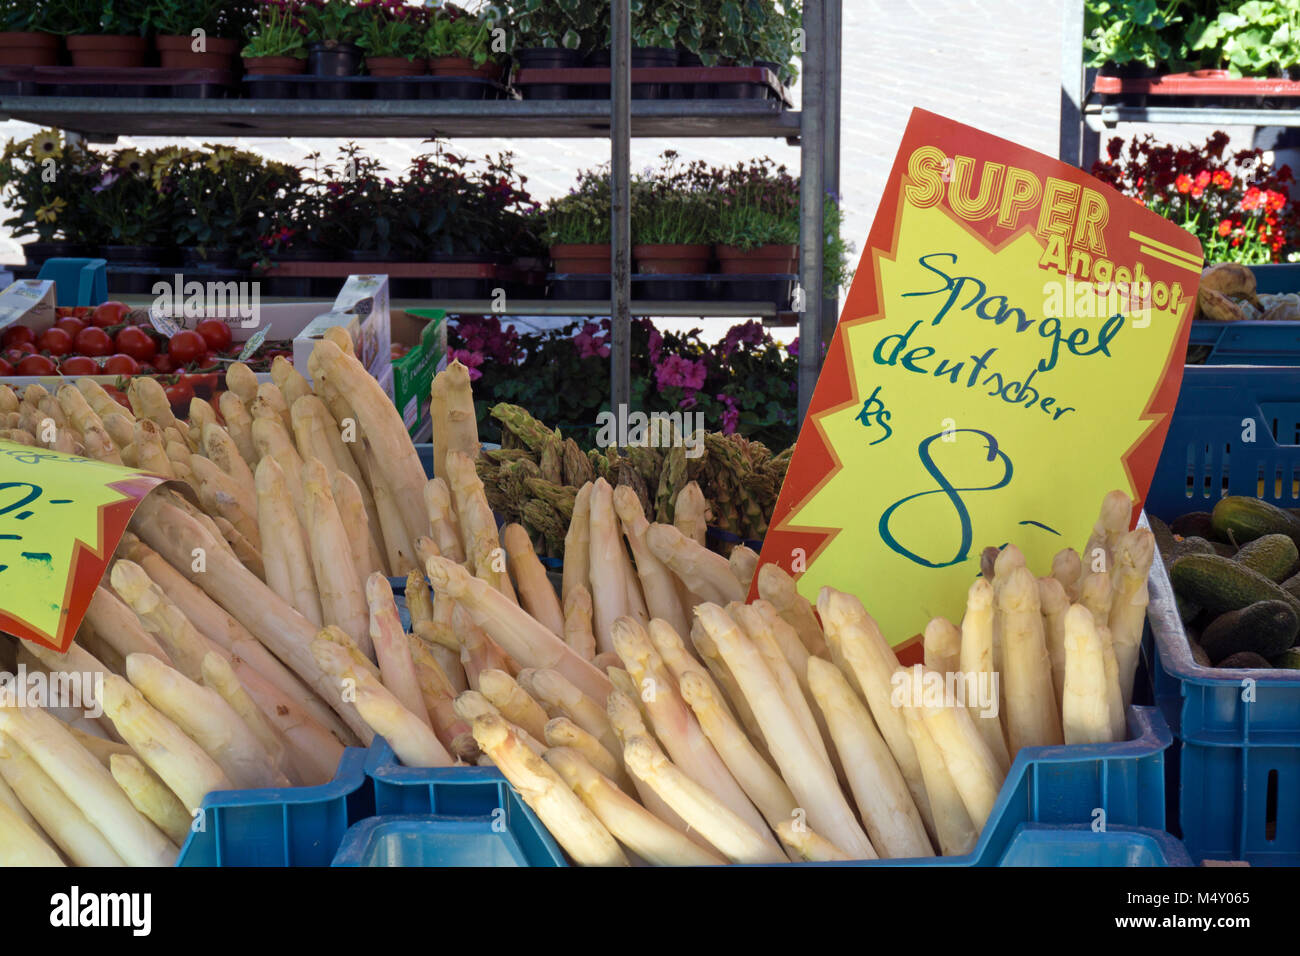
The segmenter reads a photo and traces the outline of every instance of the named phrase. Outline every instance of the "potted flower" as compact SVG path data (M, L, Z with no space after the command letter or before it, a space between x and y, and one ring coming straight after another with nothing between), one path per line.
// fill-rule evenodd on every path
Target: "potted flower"
M143 66L149 47L145 34L147 0L47 0L43 5L47 11L47 24L66 36L66 45L75 67L121 68Z
M241 51L245 73L256 75L292 75L304 73L306 67L306 24L299 14L299 5L293 0L262 0L250 29L250 38Z
M511 35L510 47L522 69L550 69L582 66L584 48L592 46L592 31L597 23L608 17L609 5L598 0L571 0L561 3L550 0L524 0L516 6L510 28Z
M3 222L16 237L34 236L36 240L25 245L24 252L30 264L54 257L81 256L88 250L78 241L78 222L84 214L80 196L89 189L88 154L79 143L65 143L57 130L43 130L27 140L9 140L0 156L0 195L13 214Z
M320 76L349 76L358 74L363 52L356 42L361 35L365 20L365 11L350 0L304 0L301 7L302 15L307 27L308 57L308 73Z
M799 182L782 166L776 166L770 159L762 158L718 173L719 193L716 253L722 274L792 274L797 268L799 233Z
M638 273L661 275L695 275L707 273L712 251L710 240L715 232L716 201L707 167L701 161L679 168L676 151L665 151L661 169L646 176L637 177L632 186L632 254Z
M154 45L158 52L160 66L165 68L228 69L240 46L240 41L253 17L253 7L248 1L232 3L221 0L151 0L146 10L147 30L154 34Z
M29 0L0 0L0 66L45 66L58 64L59 38L53 31L53 25L49 17L49 6Z
M583 275L608 275L611 267L610 224L610 183L608 169L581 171L577 185L568 195L554 199L545 208L543 242L547 246L556 272Z
M154 185L151 171L157 152L140 152L134 149L121 149L109 154L98 167L99 179L82 198L93 227L100 237L100 255L116 266L154 266L162 264L167 250L162 244L169 241L173 206L171 200Z
M442 76L474 76L486 79L495 79L501 74L500 65L489 60L492 32L498 20L492 16L471 14L450 4L434 9L424 36L424 50L429 59L432 74Z
M428 65L423 56L423 9L407 6L399 0L367 0L359 5L364 12L364 23L357 43L365 52L365 66L371 76L408 76L425 74Z
M344 262L391 261L403 214L398 184L385 174L381 163L351 143L339 149L340 169L330 165L322 166L307 182L308 195L301 206L306 241L319 248L328 260Z

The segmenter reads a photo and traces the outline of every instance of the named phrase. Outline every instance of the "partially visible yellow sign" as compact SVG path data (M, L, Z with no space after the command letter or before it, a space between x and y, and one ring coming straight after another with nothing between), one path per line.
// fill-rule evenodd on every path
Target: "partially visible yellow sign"
M136 506L146 494L166 479L136 470L40 448L0 441L0 629L61 651L66 651Z
M1041 574L1057 551L1086 542L1104 493L1122 488L1138 507L1148 488L1176 398L1202 261L1196 237L1073 168L957 123L915 110L806 417L761 555L799 576L799 590L813 601L824 584L859 595L892 644L906 642L938 614L958 621L984 546L1015 543Z

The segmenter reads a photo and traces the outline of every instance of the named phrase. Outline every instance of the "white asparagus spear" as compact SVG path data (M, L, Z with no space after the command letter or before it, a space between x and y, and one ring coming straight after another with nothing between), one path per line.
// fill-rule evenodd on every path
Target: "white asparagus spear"
M101 833L124 862L132 866L170 866L174 861L175 849L168 839L136 810L105 768L71 734L58 720L41 710L32 708L0 707L0 731L14 739ZM122 678L109 679L126 684Z
M0 733L0 775L19 797L50 839L75 866L124 867L124 861L95 827L27 753L6 735Z
M108 767L112 756L119 754L129 754L133 752L128 745L101 737L70 724L68 728L76 740L99 760L102 765Z
M426 722L405 708L377 682L359 683L356 689L356 701L358 709L377 734L383 735L404 764L413 767L452 766L454 760Z
M473 724L474 737L485 754L489 756L574 861L583 866L620 866L628 864L615 839L601 822L566 784L559 774L526 746L503 718L488 714L474 718Z
M851 857L805 825L798 825L792 820L783 820L776 829L781 842L796 859L806 862L820 862L849 861Z
M348 728L365 744L374 735L352 703L344 700L338 684L326 675L311 655L310 642L318 629L233 558L220 554L211 536L194 520L166 501L151 495L137 508L134 520L135 532L168 561L230 613L325 700L347 724ZM196 547L205 555L205 570L199 573L194 566L193 552Z
M1059 744L1063 742L1050 661L1039 602L1037 580L1027 568L1019 567L1010 573L997 598L998 609L1002 617L1002 675L1005 686L1008 749L1012 757L1023 747Z
M593 630L598 651L605 652L614 650L612 639L613 621L630 613L626 580L623 575L620 552L623 547L613 506L613 490L604 479L597 479L590 494L588 527L589 549L588 561L593 605Z
M554 716L567 716L594 736L611 752L617 752L618 742L607 716L600 702L584 693L556 670L545 668L520 673L520 684Z
M0 867L62 867L66 865L53 846L6 803L0 800Z
M1082 569L1082 564L1079 553L1070 547L1058 552L1053 558L1051 569L1051 576L1060 582L1069 603L1077 601L1079 594L1079 585Z
M457 695L454 704L454 709L459 718L471 725L479 717L489 715L506 720L491 702L478 691L469 690ZM513 731L522 743L539 757L546 752L547 745L518 726L506 721L507 726Z
M111 774L136 809L156 826L178 847L182 846L188 838L194 824L193 819L177 797L132 753L111 755L109 766Z
M632 784L622 765L621 757L611 753L592 735L567 717L561 716L548 720L543 729L543 738L549 748L563 747L570 748L578 753L602 774L617 782L618 786L629 793L634 792Z
M274 730L241 683L230 663L215 653L209 653L202 661L202 681L204 686L219 694L223 701L236 713L270 758L274 768L288 779L290 785L299 786L305 783L292 768L284 743L279 733Z
M344 472L337 470L331 474L331 489L341 517L349 531L349 539L354 566L364 585L364 579L371 571L379 571L387 575L387 563L375 542L366 508L359 489L355 482Z
M927 623L923 636L925 667L944 675L960 672L961 631L944 617L935 617Z
M798 592L793 578L776 563L767 563L760 567L756 575L759 595L774 606L782 618L793 627L810 654L829 659L829 651L824 633L810 602Z
M533 698L504 670L492 668L479 673L479 690L498 710L508 720L522 728L538 739L544 739L546 735L545 729L549 718L542 706Z
M691 481L681 488L674 500L673 513L673 524L681 533L701 546L706 544L707 529L708 503L697 481Z
M721 607L708 603L696 607L696 613L740 687L763 731L769 749L784 778L815 828L842 849L860 859L875 858L876 852L844 799L829 763L818 756L801 725L785 702L778 685L762 656L747 640Z
M893 676L899 665L896 655L858 599L828 587L823 587L818 598L818 609L826 628L826 638L854 676L873 717L901 772L928 832L936 835L920 767L904 716L895 704Z
M1044 624L1044 632L1052 670L1053 685L1059 707L1062 697L1065 667L1065 615L1070 606L1066 588L1056 576L1038 579L1039 601Z
M292 435L292 419L288 400L275 382L260 382L257 387L256 396L250 404L250 411L255 421L260 417L276 420L281 424L287 435Z
M978 730L998 762L1000 768L1004 773L1010 768L1010 757L1007 752L1000 711L1001 692L996 688L1001 679L992 664L994 608L993 603L993 586L987 578L979 577L973 582L968 591L966 611L961 624L962 640L960 658L960 668L966 681L967 701ZM985 694L988 700L980 699Z
M757 572L759 556L754 550L742 544L734 547L728 559L729 566L747 595L752 587Z
M210 648L210 642L195 629L192 624L149 577L142 567L131 561L118 559L110 569L110 580L113 587L165 646L173 666L192 679L197 679L201 674L201 661Z
M91 625L95 633L124 659L127 654L140 652L150 653L167 663L171 663L171 658L158 641L144 629L134 611L102 582L96 589L86 613L85 622Z
M1112 739L1118 741L1125 740L1127 735L1126 714L1119 684L1118 665L1109 628L1103 624L1097 624L1096 628L1102 649L1105 683L1106 700Z
M920 709L915 707L902 707L906 726L918 759L935 822L936 837L942 856L965 855L972 850L978 838L978 834L943 760L943 756L925 725Z
M1073 605L1065 615L1064 650L1065 654L1064 689L1062 708L1063 737L1066 744L1106 743L1112 741L1105 668L1101 642L1091 612L1081 605Z
M514 576L516 592L520 605L532 616L559 636L564 636L564 615L558 596L537 556L527 532L519 523L509 523L502 528L501 539L509 561L509 567Z
M1154 536L1149 529L1140 528L1121 534L1115 547L1115 563L1114 590L1108 623L1117 664L1119 684L1125 711L1131 703L1135 676L1149 597L1147 581L1155 550Z
M455 757L468 763L475 763L481 755L473 739L469 724L457 715L454 708L455 697L458 692L425 643L413 635L408 635L407 640L425 706L435 733L441 743Z
M256 466L260 457L252 438L252 418L245 404L233 390L224 392L218 398L218 405L226 424L226 429L247 465L252 469Z
M1081 583L1079 603L1086 607L1092 613L1101 644L1105 673L1105 690L1112 727L1117 739L1125 738L1126 724L1122 689L1120 685L1119 666L1108 623L1114 595L1112 574L1108 571L1099 571L1085 575Z
M809 657L808 676L814 697L827 722L861 817L873 846L883 858L927 857L934 854L922 820L900 771L869 713L836 666L819 658Z
M635 735L624 747L624 761L630 772L649 786L678 814L720 852L733 862L754 864L785 862L785 856L766 832L766 825L760 831L734 813L706 788L697 783L672 763L651 737Z
M770 758L763 731L738 683L720 654L712 638L698 618L693 622L690 634L691 642L718 687L723 691L719 696L730 703L739 721L760 751Z
M702 729L735 779L772 828L792 819L796 809L796 801L788 786L757 750L729 712L711 680L700 670L690 670L678 677L681 696L692 710Z
M158 712L168 718L207 753L236 788L253 789L289 785L288 779L276 769L270 755L235 711L214 691L195 682L148 655L132 655L126 661L128 678Z
M454 358L444 369L435 376L431 385L431 410L436 409L433 419L434 474L445 475L445 458L449 451L460 451L475 459L479 456L480 447L469 369Z
M366 597L369 609L370 634L384 684L407 709L432 727L421 693L405 632L402 627L389 581L385 575L377 571L369 576L366 583Z
M564 642L584 659L591 660L596 654L596 645L592 622L593 607L590 592L584 583L576 583L564 596Z
M947 701L933 701L922 700L920 709L926 730L942 755L949 775L962 800L972 824L978 832L982 830L992 811L1005 775L975 726L966 707ZM941 678L934 672L923 670L926 679Z
M676 528L670 525L656 523L649 526L644 538L650 551L694 592L712 602L724 605L733 601L744 601L746 596L725 559L684 535Z
M307 531L301 524L288 487L288 479L275 457L267 456L258 463L255 479L258 503L258 522L264 544L263 557L268 586L315 625L320 626L324 621L311 558Z
M616 684L623 680L628 686L611 692L606 701L606 711L620 744L618 754L621 765L623 750L629 740L637 736L649 736L650 732L645 723L644 715L639 708L639 695L626 672L616 668L610 668L611 679L617 677ZM681 817L647 784L634 776L628 775L642 804L656 816L676 829L701 846L711 849L711 845L697 832L691 829Z
M352 559L348 539L349 535L336 506L324 467L314 458L302 466L304 506L313 567L320 597L324 623L336 625L351 637L366 656L373 658L374 649L369 634L369 617L365 595Z
M300 525L306 525L306 515L302 490L303 485L302 470L303 462L287 432L275 414L270 417L255 418L251 428L252 437L260 459L269 457L275 460L283 472L287 491Z
M464 568L444 558L432 557L426 564L427 576L441 599L447 594L468 612L476 624L481 627L519 664L527 667L556 669L586 694L597 700L602 699L612 688L607 677L575 653L557 636L530 616L521 608L485 582L471 577Z
M655 735L665 748L677 767L775 846L775 841L767 831L763 815L756 809L714 748L679 693L673 678L643 628L631 618L621 618L613 625L615 647L633 680L642 690L641 697Z
M649 525L639 500L631 486L620 486L613 491L613 503L623 531L632 550L636 573L649 617L663 620L680 633L687 633L690 625L689 616L680 601L673 573L650 551L645 538Z
M589 563L590 538L589 531L590 499L594 486L594 482L587 482L579 490L575 498L572 516L565 536L564 563L562 578L562 595L566 602L571 592L577 585L588 586L590 582Z
M639 857L653 865L666 866L706 866L726 863L722 856L701 847L651 813L622 791L607 774L598 769L581 753L569 747L554 746L545 753L544 759L562 778L612 835Z
M462 564L466 557L452 504L451 494L446 480L440 476L427 481L424 490L424 500L431 526L431 536L442 555Z

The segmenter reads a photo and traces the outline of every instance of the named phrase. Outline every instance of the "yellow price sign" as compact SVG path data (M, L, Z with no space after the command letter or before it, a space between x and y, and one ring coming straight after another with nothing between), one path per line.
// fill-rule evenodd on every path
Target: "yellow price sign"
M895 645L913 638L934 615L959 620L984 546L1015 543L1041 574L1059 549L1084 546L1105 492L1119 487L1133 498L1135 517L1149 486L1178 392L1202 260L1196 237L1073 167L933 114L916 109L912 116L804 423L761 555L797 575L800 592L813 601L824 584L858 595Z
M62 453L0 440L0 629L63 652L67 649L137 504L165 479L136 470Z

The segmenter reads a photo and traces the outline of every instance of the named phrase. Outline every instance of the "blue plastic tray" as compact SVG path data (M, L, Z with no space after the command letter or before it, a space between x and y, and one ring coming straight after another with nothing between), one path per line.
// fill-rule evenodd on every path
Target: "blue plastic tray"
M1100 745L1026 748L1018 754L978 843L972 853L958 857L860 862L835 865L870 866L995 866L1023 840L1026 847L1014 853L1029 854L1028 844L1037 841L1040 858L1047 854L1045 832L1084 827L1095 837L1090 827L1161 830L1165 827L1164 751L1173 741L1169 730L1156 707L1132 707L1129 714L1130 742ZM489 768L414 769L401 766L381 738L377 738L366 767L373 781L378 819L400 820L402 824L373 836L359 827L348 843L347 865L401 865L379 860L416 859L454 859L460 866L476 859L461 826L448 826L448 819L478 818L478 834L494 809L505 808L500 817L509 836L483 842L482 861L505 852L500 841L536 839L545 843L546 853L529 865L565 865L563 854L542 825L499 773ZM1087 838L1065 836L1070 846L1062 850L1056 865L1122 865L1114 862L1081 863L1088 851L1097 860L1117 861L1123 854L1113 846L1086 851L1076 846ZM1027 838L1022 831L1028 824L1036 835ZM1116 843L1102 833L1101 843ZM525 858L533 859L525 843Z
M1025 825L1017 829L997 865L1003 867L1173 867L1194 865L1185 847L1174 837L1158 830L1142 828L1115 827L1099 832L1086 825L1059 827Z
M402 765L381 735L374 740L364 767L372 782L376 814L382 817L421 815L425 817L418 827L409 826L401 832L423 832L421 858L433 860L441 852L460 861L454 865L470 865L474 846L480 846L482 860L497 859L504 853L528 866L565 866L564 854L544 826L499 771L491 767L411 768ZM436 848L444 836L448 849L440 851ZM472 865L493 865L486 861ZM426 863L420 865L453 865Z
M1171 751L1170 815L1194 859L1246 860L1257 865L1300 865L1300 670L1260 670L1229 677L1224 671L1195 664L1175 605L1173 591L1163 564L1157 560L1151 570L1147 633L1142 647L1156 702L1180 744Z
M1210 511L1220 497L1227 494L1256 496L1282 507L1300 507L1300 368L1226 367L1189 366L1185 368L1181 391L1145 505L1147 512L1168 521L1189 511Z
M459 817L427 814L374 817L356 824L347 833L332 865L336 867L521 867L562 865L545 856L538 860L535 847L520 839L513 828L497 826L490 816Z
M1188 345L1209 347L1210 351L1203 361L1208 365L1239 365L1300 366L1300 322L1262 321L1220 322L1200 320L1193 322ZM1250 266L1256 277L1257 292L1273 294L1300 292L1300 264L1286 263Z
M374 814L373 790L365 772L366 748L346 748L334 779L326 784L308 787L212 792L203 799L202 831L190 833L175 865L186 867L290 867L329 866L350 824Z

